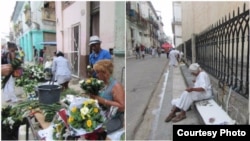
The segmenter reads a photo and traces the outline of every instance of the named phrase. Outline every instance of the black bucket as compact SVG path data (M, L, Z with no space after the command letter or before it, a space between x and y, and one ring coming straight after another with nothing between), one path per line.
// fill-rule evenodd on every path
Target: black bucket
M38 92L39 102L45 104L52 104L58 102L59 102L60 98L61 90L62 86L58 85L41 85L36 88L36 89Z

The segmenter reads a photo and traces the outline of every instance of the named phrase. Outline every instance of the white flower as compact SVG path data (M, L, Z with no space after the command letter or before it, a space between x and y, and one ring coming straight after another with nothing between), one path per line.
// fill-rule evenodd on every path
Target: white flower
M97 80L97 83L100 84L103 82L101 80Z
M66 128L65 134L64 132L63 137L65 137L65 138L71 135L70 131L67 129Z
M81 114L86 115L89 111L90 110L86 107L82 107L84 108L81 108L80 112L81 110Z
M87 69L91 69L91 66L89 65L88 64Z
M60 133L56 133L56 137L59 138L60 137Z
M85 82L85 80L81 80L80 82L79 80L79 84L81 84Z
M12 125L16 122L11 118L13 117L8 117L7 119L10 125Z

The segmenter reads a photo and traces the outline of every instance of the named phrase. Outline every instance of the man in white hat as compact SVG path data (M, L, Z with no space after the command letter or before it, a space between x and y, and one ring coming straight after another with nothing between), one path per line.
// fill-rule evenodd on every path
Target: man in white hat
M196 77L194 85L192 88L186 88L186 90L182 93L180 97L176 99L173 99L172 102L171 102L173 106L171 111L170 114L166 117L165 122L168 122L172 120L173 122L177 122L182 120L186 118L186 112L190 107L193 102L198 100L207 99L212 97L212 90L210 80L206 72L202 71L198 63L194 63L190 65L189 70L192 72L190 73ZM176 111L177 112L180 111L180 114L176 115Z
M111 60L111 53L110 55L109 51L106 50L101 48L101 41L99 37L95 35L90 37L89 45L91 48L93 52L89 55L89 64L92 68L93 66L96 62L100 60L107 59ZM93 77L96 77L95 73L92 71L90 72Z

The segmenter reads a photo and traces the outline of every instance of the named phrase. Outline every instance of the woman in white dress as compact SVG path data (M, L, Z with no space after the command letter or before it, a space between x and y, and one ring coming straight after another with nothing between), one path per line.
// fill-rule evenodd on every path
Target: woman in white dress
M188 88L183 92L179 98L175 99L173 99L171 103L172 103L173 106L171 111L169 115L166 117L165 122L168 122L172 120L173 122L177 122L186 118L186 112L190 107L193 102L199 100L211 98L212 94L212 90L210 80L206 72L202 71L199 65L200 64L194 63L190 65L189 70L190 70L192 75L196 76L194 87L190 88ZM180 111L180 114L176 115L176 111L177 112Z

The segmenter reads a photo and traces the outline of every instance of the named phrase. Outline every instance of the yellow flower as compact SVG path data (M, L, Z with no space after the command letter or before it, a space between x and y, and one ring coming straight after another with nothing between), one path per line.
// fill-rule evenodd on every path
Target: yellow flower
M91 79L89 79L85 81L87 82L85 83L90 84L91 83Z
M72 113L75 113L77 111L77 107L74 106L71 110Z
M57 124L56 128L57 134L59 131L60 133L62 129L62 125L61 124Z
M88 101L84 101L83 103L84 107L88 106L89 102Z
M70 116L68 119L68 123L72 123L74 120L74 118Z
M98 113L99 111L99 109L98 108L94 108L94 113Z
M91 120L87 120L87 127L91 127L92 125L92 121Z
M87 101L89 102L87 103L91 104L95 103L96 100L92 99L91 99Z

